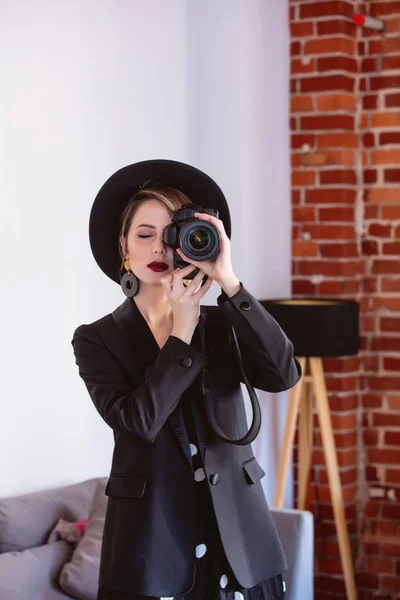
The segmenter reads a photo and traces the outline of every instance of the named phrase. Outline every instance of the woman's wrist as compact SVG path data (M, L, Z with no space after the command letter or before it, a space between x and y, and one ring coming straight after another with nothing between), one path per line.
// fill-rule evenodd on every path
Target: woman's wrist
M232 297L240 291L241 287L241 285L239 279L234 275L221 282L218 282L220 286L227 296L230 298Z

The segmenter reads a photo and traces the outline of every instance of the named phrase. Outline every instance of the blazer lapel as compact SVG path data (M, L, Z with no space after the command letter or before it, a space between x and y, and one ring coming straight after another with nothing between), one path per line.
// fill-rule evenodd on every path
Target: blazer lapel
M112 314L114 320L118 328L122 334L134 357L136 365L140 365L146 367L155 361L160 350L158 345L146 321L134 302L132 298L127 298Z
M145 319L136 305L133 299L127 298L112 314L114 320L128 346L136 367L139 367L144 372L149 365L155 362L160 351L160 349ZM192 462L189 441L180 404L168 418L168 421L181 446L184 454L192 467Z

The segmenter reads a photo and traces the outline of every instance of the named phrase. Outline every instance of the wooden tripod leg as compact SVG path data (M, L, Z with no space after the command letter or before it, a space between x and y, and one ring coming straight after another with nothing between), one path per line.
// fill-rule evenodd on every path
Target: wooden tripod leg
M303 385L303 378L289 391L289 401L286 419L283 443L280 455L277 476L277 482L274 503L275 508L282 508L290 458L293 447L294 437L300 401ZM304 373L306 359L302 357L298 360Z
M298 504L297 508L301 510L305 509L310 469L311 465L313 424L313 393L311 381L306 377L304 382L303 395L300 407L299 432L299 448L298 471Z
M356 600L357 596L355 584L350 544L347 530L340 477L339 474L336 450L332 427L325 381L323 367L321 358L310 358L310 367L314 385L315 395L325 458L328 475L331 497L339 545L341 559L345 582L347 600Z

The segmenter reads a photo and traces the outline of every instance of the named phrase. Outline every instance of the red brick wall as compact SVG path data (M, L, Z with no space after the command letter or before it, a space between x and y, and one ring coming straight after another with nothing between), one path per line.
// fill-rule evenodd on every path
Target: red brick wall
M361 350L358 356L324 360L328 391L355 567L359 599L399 600L400 596L400 225L400 1L322 1L290 0L292 70L291 97L293 221L293 297L336 297L360 301ZM309 506L315 515L316 532L316 599L345 598L344 587L321 443L316 420L314 462ZM356 12L378 17L386 23L384 34L354 26L350 18Z

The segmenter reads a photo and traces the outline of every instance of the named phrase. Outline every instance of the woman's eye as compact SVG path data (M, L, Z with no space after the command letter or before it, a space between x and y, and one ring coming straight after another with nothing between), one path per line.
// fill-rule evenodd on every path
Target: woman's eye
M141 238L147 238L151 237L151 234L138 234L138 237Z

